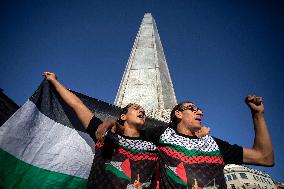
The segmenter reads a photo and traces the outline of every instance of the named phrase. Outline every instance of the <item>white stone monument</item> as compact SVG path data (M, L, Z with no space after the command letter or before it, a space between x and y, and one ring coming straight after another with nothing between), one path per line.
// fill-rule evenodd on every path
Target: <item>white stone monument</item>
M116 97L114 104L120 107L124 107L129 103L137 103L144 107L146 111L146 115L169 123L170 110L176 105L176 98L163 49L155 21L150 13L146 13L143 19L138 32L125 70Z

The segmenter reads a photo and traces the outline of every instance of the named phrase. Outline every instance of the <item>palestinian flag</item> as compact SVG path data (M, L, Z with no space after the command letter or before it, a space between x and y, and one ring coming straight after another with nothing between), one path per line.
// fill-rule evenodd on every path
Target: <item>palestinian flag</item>
M123 162L116 162L112 161L106 166L106 170L110 171L111 172L117 176L123 179L131 181L131 172L130 163L129 159L127 159Z
M60 98L51 84L45 80L35 92L19 110L5 123L0 128L0 188L25 188L29 189L34 188L85 188L90 171L94 155L94 142L91 138L85 131L74 113ZM89 108L94 111L97 117L103 120L106 119L116 117L119 110L119 108L98 100L76 93Z
M0 128L0 189L19 188L38 188L42 189L47 188L85 188L90 171L94 156L95 143L85 131L72 109L65 104L53 87L47 80L44 80L36 91L18 111L6 122ZM120 108L96 99L72 91L81 99L86 106L94 112L96 116L102 120L119 117ZM151 127L157 125L166 125L165 123L152 119L146 118L146 125ZM126 171L126 176L129 176Z
M186 171L184 166L183 163L181 163L176 167L171 167L169 166L166 170L166 174L177 183L181 184L182 185L187 186L188 181L187 180Z

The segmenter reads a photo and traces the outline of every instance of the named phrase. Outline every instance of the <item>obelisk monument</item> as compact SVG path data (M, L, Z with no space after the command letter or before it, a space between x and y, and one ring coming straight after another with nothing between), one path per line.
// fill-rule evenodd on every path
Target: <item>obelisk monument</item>
M156 118L157 119L168 122L170 111L176 103L176 98L168 67L159 35L155 21L150 13L146 13L143 19L138 32L123 75L116 97L114 104L120 107L124 107L129 103L137 103L141 105L145 108L147 116Z

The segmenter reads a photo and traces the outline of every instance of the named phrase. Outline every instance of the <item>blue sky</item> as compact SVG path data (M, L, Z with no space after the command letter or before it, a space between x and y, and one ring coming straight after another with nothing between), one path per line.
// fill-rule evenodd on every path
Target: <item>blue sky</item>
M233 143L248 147L252 146L254 136L251 117L250 113L244 102L245 95L254 94L263 96L265 103L265 116L272 138L275 150L276 165L272 168L257 167L257 169L265 171L271 175L273 179L284 182L284 137L283 131L284 115L284 65L284 5L279 1L168 1L111 1L36 0L32 1L0 1L0 86L8 96L21 106L30 97L42 80L41 73L45 71L52 71L57 73L59 79L66 87L113 104L114 99L136 35L140 24L145 12L151 12L156 21L168 64L176 95L178 101L191 100L203 109L205 113L203 123L212 128L212 135Z

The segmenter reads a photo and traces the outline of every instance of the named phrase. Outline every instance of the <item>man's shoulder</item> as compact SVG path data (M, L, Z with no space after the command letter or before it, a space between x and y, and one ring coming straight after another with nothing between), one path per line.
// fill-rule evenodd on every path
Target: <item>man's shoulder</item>
M214 136L211 136L214 141L218 144L221 144L219 143L224 144L228 144L230 143L222 139L218 138Z

